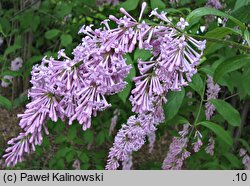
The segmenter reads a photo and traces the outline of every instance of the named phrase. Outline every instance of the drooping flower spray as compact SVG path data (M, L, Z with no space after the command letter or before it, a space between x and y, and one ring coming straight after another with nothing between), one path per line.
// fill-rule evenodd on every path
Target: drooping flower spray
M182 18L175 26L166 16L164 12L159 14L156 9L152 11L150 16L154 16L162 22L157 25L149 25L142 20L143 14L146 7L146 3L142 3L142 8L138 21L122 8L119 10L125 15L120 19L110 14L109 19L102 21L103 27L96 29L91 28L94 25L84 26L80 29L79 33L84 35L81 42L72 52L74 58L70 58L65 54L63 49L58 52L58 59L44 57L41 64L33 67L31 83L32 87L29 92L30 103L26 105L26 109L24 113L19 115L21 119L19 124L23 131L19 136L9 141L10 147L6 149L4 157L8 166L12 166L24 160L24 155L35 150L35 145L41 145L43 138L43 132L48 133L46 122L49 119L56 122L59 118L70 125L76 119L84 131L91 126L91 119L96 116L98 111L103 111L112 105L106 101L106 97L122 91L126 85L125 78L129 73L131 66L126 63L125 54L133 52L137 46L141 49L145 49L151 52L153 57L148 61L138 60L138 68L141 75L133 78L136 87L131 91L130 99L132 106L132 110L135 114L128 119L127 123L122 125L115 138L114 144L109 153L109 158L105 169L117 169L122 161L126 160L135 151L139 150L145 142L145 137L156 130L157 125L164 121L163 103L166 103L166 94L170 91L180 91L183 86L187 86L190 81L192 76L197 72L196 67L199 63L205 47L205 41L199 41L185 34L184 28L189 24ZM112 21L117 24L117 28L111 28L108 21Z

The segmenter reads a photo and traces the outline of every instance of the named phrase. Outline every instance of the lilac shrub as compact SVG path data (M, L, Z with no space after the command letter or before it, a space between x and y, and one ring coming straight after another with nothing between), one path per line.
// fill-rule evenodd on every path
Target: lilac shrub
M180 91L183 86L187 86L193 75L197 72L196 67L199 63L205 47L206 41L199 41L185 34L185 28L188 24L183 17L176 25L170 21L165 12L158 13L156 9L151 12L150 16L159 20L160 24L147 24L142 18L147 3L143 3L138 21L134 18L124 9L119 10L125 15L120 18L110 15L108 19L102 22L103 27L94 30L91 26L83 26L78 33L84 35L82 42L72 51L73 57L69 58L65 53L63 49L58 52L58 59L44 57L41 64L33 66L31 82L32 86L29 92L30 103L26 104L26 111L22 114L18 115L21 119L19 124L23 131L19 136L9 141L10 147L6 149L4 157L8 166L13 166L24 160L24 156L35 150L35 145L41 145L43 139L42 132L49 133L45 123L49 119L55 122L60 119L71 125L76 119L84 131L91 127L91 119L96 116L98 111L103 111L112 105L106 101L107 96L119 93L125 88L126 84L125 80L132 67L126 63L125 54L133 52L137 46L141 49L149 50L153 56L148 62L138 58L139 76L133 78L136 87L131 91L130 99L132 106L132 110L135 114L128 119L127 123L122 125L115 138L113 146L110 150L106 169L117 169L121 162L126 162L134 151L138 151L145 142L146 137L156 131L158 125L165 120L163 106L167 102L166 95L169 91ZM175 144L181 144L185 148L187 141L182 134L183 139L174 139L171 157L179 156L177 168L181 167L182 161L189 156L188 152L175 154ZM109 25L110 21L116 22L117 27L112 29ZM170 164L166 161L166 168Z

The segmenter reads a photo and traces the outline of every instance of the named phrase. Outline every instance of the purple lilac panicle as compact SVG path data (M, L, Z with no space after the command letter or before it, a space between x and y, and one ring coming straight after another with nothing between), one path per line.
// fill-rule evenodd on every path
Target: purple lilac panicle
M214 150L215 142L213 137L211 137L210 136L208 145L205 150L208 155L209 153L212 157L214 154Z
M130 117L127 124L123 124L116 137L112 148L110 149L108 163L107 161L106 169L117 169L119 166L119 161L124 161L128 154L139 149L145 142L145 137L156 130L156 126L164 120L164 114L162 106L166 101L165 95L169 91L180 91L182 86L186 86L191 81L191 77L197 72L195 68L199 61L205 47L205 41L198 41L193 38L184 36L171 26L164 26L160 25L155 27L151 27L142 22L142 26L136 28L145 28L138 32L139 40L138 47L150 50L153 56L149 61L138 60L138 68L141 75L132 79L135 83L135 87L131 92L130 100L132 104L132 111L139 115ZM159 14L156 9L152 11L150 16L155 16L162 21L166 22L166 24L172 24L166 16L166 13L163 12ZM188 24L182 17L177 24L180 29L184 29ZM127 134L131 135L130 131L138 130L136 139L127 136ZM186 158L191 154L188 152L183 153L183 158ZM128 22L124 25L131 25L136 24ZM135 21L127 12L126 15ZM136 124L131 124L131 118ZM124 21L123 20L114 20L118 22ZM143 4L142 10L146 7ZM179 165L183 163L179 160ZM145 115L148 119L144 119ZM193 48L194 45L196 49Z
M174 170L178 170L182 168L184 160L188 158L190 156L190 152L185 148L187 148L188 140L187 134L189 133L189 129L188 124L186 124L183 126L183 130L179 132L180 136L181 137L174 137L171 144L170 144L168 153L165 159L164 160L162 167L162 169L166 170L170 170L170 169Z
M208 75L207 84L207 89L206 93L208 102L206 102L205 106L206 110L205 111L206 119L209 120L211 119L212 115L213 115L215 110L215 106L210 102L209 101L209 100L218 98L219 90L220 92L220 87L219 85L214 83L212 77Z
M199 152L201 147L203 144L201 138L202 140L202 137L201 133L197 130L194 137L196 140L197 141L193 143L193 148L194 152Z

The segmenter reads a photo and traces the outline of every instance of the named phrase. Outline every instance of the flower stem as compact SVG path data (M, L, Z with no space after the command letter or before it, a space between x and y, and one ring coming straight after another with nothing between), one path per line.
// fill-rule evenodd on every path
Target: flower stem
M202 106L204 101L204 97L205 91L206 83L204 83L203 90L201 97L201 99L199 109L197 115L195 119L194 126L198 125L197 124L197 122L200 116Z

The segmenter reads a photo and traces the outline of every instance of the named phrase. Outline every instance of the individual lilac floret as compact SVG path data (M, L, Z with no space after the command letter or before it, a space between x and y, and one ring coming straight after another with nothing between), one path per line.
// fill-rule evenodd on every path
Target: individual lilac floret
M125 159L122 163L122 169L125 170L131 170L131 169L133 165L133 157L131 152L130 155L129 153L126 159L125 157Z
M120 110L119 109L115 109L114 113L112 114L114 114L111 120L111 124L109 130L109 135L111 135L114 130L117 123L118 117L120 114Z
M184 18L180 18L180 21L175 25L182 30L184 30L186 26L189 26L189 23L187 22L186 21Z
M11 83L13 79L13 76L6 75L4 76L3 77L1 81L1 86L5 88L9 86Z
M79 160L77 158L73 163L72 167L73 167L74 170L80 170L81 169L80 166L81 164Z
M11 60L11 70L13 71L17 71L21 68L23 64L23 60L19 57L15 58L12 62Z
M206 6L209 7L211 7L217 9L222 9L222 6L220 0L207 0Z
M250 170L250 157L247 152L247 150L246 150L242 148L241 147L239 154L241 158L242 156L242 162L245 168L245 170Z
M164 160L162 167L162 169L167 170L174 169L172 170L177 170L181 169L185 160L186 159L190 156L190 152L188 151L187 150L188 139L186 136L188 133L188 124L185 124L182 131L180 131L180 137L174 137L171 144L170 144L168 153L165 159Z
M212 157L214 154L214 152L215 142L213 137L211 137L210 136L208 145L205 150L208 155L209 153Z
M4 41L2 37L0 37L0 47L2 45Z
M202 136L200 132L198 131L196 131L195 136L194 136L196 140L197 141L193 143L193 148L194 152L199 152L201 147L203 144L201 140Z
M212 77L208 75L207 84L207 88L206 93L208 102L206 102L205 106L206 110L205 111L206 119L209 120L211 119L212 115L213 115L215 110L215 106L210 102L209 101L209 100L218 98L219 90L220 92L220 87L219 85L214 83Z
M246 149L241 148L239 152L239 156L241 157L245 156L247 152Z

